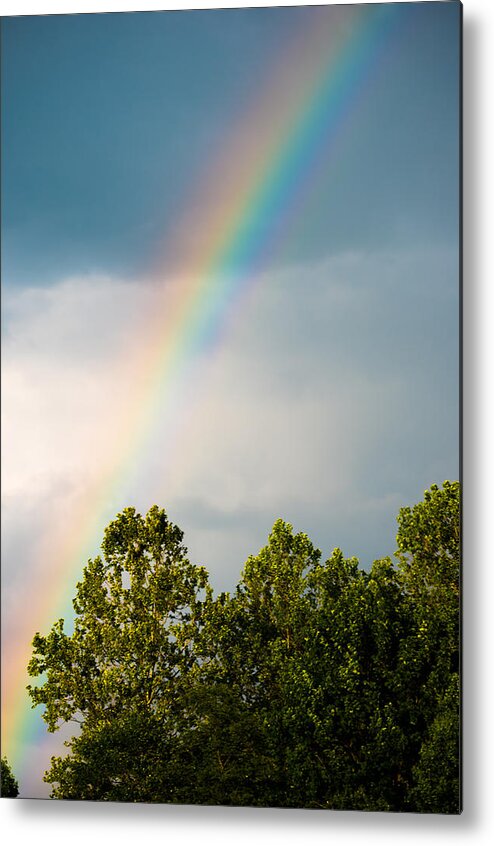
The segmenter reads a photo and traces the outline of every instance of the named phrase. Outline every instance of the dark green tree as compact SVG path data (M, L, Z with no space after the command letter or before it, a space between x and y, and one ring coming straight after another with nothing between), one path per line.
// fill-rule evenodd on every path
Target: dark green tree
M19 790L18 783L13 774L10 766L6 758L2 756L1 761L1 772L0 793L1 797L14 798L18 796Z
M412 808L423 812L458 813L460 808L460 736L459 637L460 615L460 521L461 495L459 483L446 481L441 488L434 484L425 494L424 500L413 507L401 509L398 518L398 566L406 618L406 629L400 643L399 671L396 675L396 697L406 705L405 719L407 736L416 756L409 796Z
M219 682L205 673L200 683L192 686L188 700L188 724L176 740L172 770L174 777L173 801L189 804L238 805L265 805L273 775L274 763L267 748L267 738L260 715L239 696L238 689Z
M459 759L460 743L460 699L459 678L457 674L452 674L450 682L444 694L438 698L437 707L433 721L428 727L420 747L419 759L414 769L414 782L411 792L411 804L419 811L427 813L455 814L459 812L461 801L461 793Z
M276 522L266 547L247 560L237 592L232 598L218 599L213 626L217 660L211 663L208 670L223 680L257 716L265 751L263 791L256 794L256 804L294 807L396 809L403 800L404 786L399 780L404 741L393 702L392 681L401 629L400 606L401 593L397 574L390 561L376 562L370 575L359 569L357 559L345 559L338 549L324 565L306 534L294 534L292 526L280 520Z
M73 605L76 613L73 635L66 635L60 620L46 638L36 634L30 674L45 674L42 686L29 688L34 704L45 704L44 718L52 732L63 721L75 720L78 730L65 757L54 758L45 779L54 786L52 796L62 798L454 813L459 811L459 484L446 482L441 489L433 485L419 505L399 511L397 565L389 557L375 562L367 573L337 548L326 562L307 536L278 519L264 548L247 559L236 592L213 597L205 571L189 563L180 530L155 506L145 518L128 508L107 528L102 546L103 557L88 562Z
M375 562L369 574L361 570L356 559L345 559L340 550L335 550L331 558L313 574L312 581L316 606L316 632L312 642L311 655L312 678L317 682L316 716L318 749L314 764L319 773L317 805L329 808L352 808L364 810L397 810L402 806L404 792L402 778L404 740L392 687L397 665L397 649L403 626L400 591L395 571L389 559Z
M169 521L165 512L154 506L144 518L132 508L125 509L106 529L102 546L103 556L88 562L74 601L75 618L73 634L64 633L64 620L58 620L47 637L36 634L33 642L34 653L28 668L31 676L46 675L43 685L28 687L34 705L45 705L43 717L52 732L63 722L74 721L79 732L68 744L71 753L65 758L55 758L44 780L55 785L52 796L62 798L162 801L168 797L167 767L172 739L180 733L183 716L183 698L198 667L193 643L201 624L202 601L208 590L207 571L188 562L181 530Z
M311 606L307 591L307 575L320 559L320 553L303 533L295 534L291 525L279 520L275 524L265 547L255 556L250 556L246 562L238 588L231 598L219 598L215 612L213 641L217 657L210 667L210 672L215 674L237 694L238 698L255 715L259 732L263 740L263 789L257 791L254 804L273 806L297 805L297 788L293 781L296 772L292 759L294 754L292 741L298 730L296 703L306 695L310 681L304 667L304 651L310 635ZM301 772L297 777L297 783L305 776Z

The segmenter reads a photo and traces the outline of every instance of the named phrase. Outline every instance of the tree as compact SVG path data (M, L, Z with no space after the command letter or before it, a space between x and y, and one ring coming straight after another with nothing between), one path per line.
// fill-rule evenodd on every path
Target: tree
M74 721L80 733L67 743L72 753L65 758L55 758L44 780L54 784L53 797L154 801L167 799L167 764L171 739L180 732L184 695L198 665L193 643L199 629L204 595L209 589L205 570L188 562L181 530L169 521L165 512L154 506L144 518L132 508L125 509L106 529L102 546L103 556L88 562L74 600L75 619L73 635L64 633L64 620L58 620L47 637L36 634L33 641L34 653L27 670L33 676L47 674L43 685L28 687L34 705L45 704L44 718L50 731L55 731L62 722Z
M210 669L255 713L264 742L265 759L262 770L266 776L261 789L258 784L255 804L291 807L354 808L381 810L398 809L403 800L404 787L395 776L400 771L404 740L392 701L391 684L401 630L400 591L397 574L389 560L376 563L370 575L359 569L357 559L346 559L338 548L325 564L305 533L294 534L292 525L277 520L264 549L248 559L234 597L219 597L213 621L216 660L209 665Z
M458 811L458 701L453 692L458 689L459 484L445 483L442 490L433 485L419 505L401 510L398 519L398 568L389 558L376 561L368 574L359 568L357 559L346 559L338 548L324 564L305 534L294 535L292 527L280 520L276 522L265 549L248 559L236 594L217 603L214 638L217 659L214 671L254 710L260 720L271 767L259 804L299 807L351 808L367 810L412 810L454 813ZM446 743L447 766L441 763L441 744Z
M13 774L10 766L6 758L2 756L1 761L1 787L0 794L2 797L14 798L18 796L19 790L18 783Z
M442 489L432 485L421 503L398 513L397 565L389 557L376 561L368 573L337 548L325 562L306 534L294 532L292 525L277 519L265 547L247 559L236 592L213 597L205 570L188 562L181 532L155 505L144 518L127 508L106 529L100 557L88 563L74 601L75 619L73 635L66 634L61 619L46 637L36 634L30 674L46 674L40 687L29 687L33 704L45 704L44 718L51 732L62 722L74 720L78 730L65 757L54 758L46 777L56 798L455 813L459 811L459 688L458 665L459 584L459 484L445 482Z
M256 555L248 558L235 594L226 606L226 615L218 629L219 666L226 680L257 716L262 733L269 766L263 765L266 776L263 794L256 797L256 804L287 806L298 806L302 781L305 799L307 794L307 778L312 779L306 767L298 768L301 758L299 746L307 747L303 735L307 728L307 719L301 715L300 702L304 715L310 703L311 681L304 664L311 633L311 608L307 578L312 569L317 566L321 555L304 532L295 534L291 525L280 519L275 522L266 546Z
M312 575L316 602L316 638L312 647L313 678L317 680L318 697L316 738L319 748L315 763L320 773L318 804L328 808L352 808L364 810L399 810L403 803L403 733L399 720L399 710L391 689L397 664L397 649L403 626L400 590L396 573L389 558L375 562L369 573L359 569L357 559L345 559L340 550L336 549L330 559Z
M445 481L441 489L435 484L424 494L424 500L411 508L402 508L398 516L398 566L407 621L406 630L400 644L400 667L396 677L396 695L407 704L407 735L417 754L410 789L410 799L413 809L426 812L457 813L460 807L460 756L459 723L460 701L459 666L460 586L460 531L461 493L459 482Z
M274 772L274 763L267 747L268 738L258 711L247 704L239 694L239 690L214 680L204 673L202 683L192 686L188 702L189 724L176 739L173 771L175 782L172 800L186 804L239 805L266 805Z
M458 813L460 806L460 772L459 763L460 741L460 727L459 722L460 700L459 678L457 674L452 674L450 682L443 695L438 698L437 708L433 721L428 727L420 749L419 758L414 770L414 783L411 793L413 804L420 812L450 814Z
M460 552L460 482L445 481L442 488L435 485L425 492L424 501L412 507L401 508L398 516L397 553L402 582L406 591L418 605L438 613L442 620L453 617L457 618L459 602Z

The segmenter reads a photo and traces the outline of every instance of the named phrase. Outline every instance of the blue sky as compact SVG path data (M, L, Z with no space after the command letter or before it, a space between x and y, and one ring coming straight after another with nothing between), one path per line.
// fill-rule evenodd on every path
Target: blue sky
M33 17L4 19L2 48L3 76L3 284L49 284L67 274L94 271L134 274L149 258L208 158L220 147L226 129L263 84L263 74L277 50L300 26L304 8ZM370 86L356 121L358 130L349 140L342 175L322 180L309 213L310 232L295 238L290 260L308 259L350 246L422 239L453 243L457 237L457 185L453 175L457 166L457 23L457 3L421 3L404 10L402 32L377 84Z
M458 3L403 4L394 35L356 100L341 150L323 153L311 191L260 269L252 294L243 303L216 357L199 361L194 380L178 387L176 425L187 434L173 445L173 475L170 471L168 430L159 413L134 473L101 509L102 526L125 504L145 510L156 500L183 529L192 560L207 565L215 589L233 589L247 556L260 548L279 515L307 533L327 558L336 545L368 567L374 558L393 553L398 508L418 501L429 484L458 477L459 216ZM2 21L2 208L3 362L2 549L5 646L25 603L27 581L35 582L37 550L50 542L49 531L59 513L66 519L96 476L112 422L112 407L134 390L119 365L119 353L132 341L135 315L152 310L156 292L146 275L208 164L222 150L229 130L266 85L269 69L314 11L304 7L194 12L9 18ZM184 411L198 384L207 385L190 419ZM29 795L46 795L46 787L26 775ZM31 753L48 755L41 745Z

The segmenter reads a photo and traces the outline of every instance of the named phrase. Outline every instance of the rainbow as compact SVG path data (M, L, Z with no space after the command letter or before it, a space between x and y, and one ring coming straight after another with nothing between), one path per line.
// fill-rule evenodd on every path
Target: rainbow
M112 425L117 433L92 484L82 491L77 508L47 534L44 547L37 551L37 576L32 591L35 601L28 614L17 613L7 640L16 646L5 650L3 659L2 748L21 783L28 748L44 723L31 709L25 687L29 680L26 673L34 630L47 631L57 617L71 618L71 599L84 560L97 553L110 504L127 485L156 426L172 425L177 406L167 401L176 387L188 379L200 360L208 360L220 345L242 298L274 254L279 253L287 227L299 218L319 166L327 167L339 143L340 150L357 105L387 51L400 4L356 5L308 8L305 27L274 62L265 87L233 127L216 160L209 163L200 184L187 197L179 224L168 233L162 250L151 266L151 284L155 284L160 307L142 316L123 360L131 387L125 404L116 409ZM197 234L190 244L190 232Z

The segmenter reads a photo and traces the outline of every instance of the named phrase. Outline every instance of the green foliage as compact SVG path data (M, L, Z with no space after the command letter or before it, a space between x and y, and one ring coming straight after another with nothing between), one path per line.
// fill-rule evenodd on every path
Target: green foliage
M1 797L14 798L18 796L19 790L18 783L13 774L10 766L6 758L2 756L1 761L1 770L0 793Z
M397 537L399 566L402 582L406 590L413 598L417 604L439 613L443 619L448 618L451 612L458 610L460 553L460 487L458 482L453 483L446 481L441 489L435 484L425 494L424 501L414 506L401 509L398 518L399 529Z
M414 786L411 792L418 811L433 813L457 813L460 801L459 758L460 735L459 726L460 692L458 675L453 674L448 687L438 703L436 713L432 723L428 726L424 740L421 745L419 759L414 769Z
M204 570L189 563L180 532L156 506L144 518L128 508L107 528L102 546L103 556L88 563L74 602L76 615L73 635L68 636L59 620L46 637L36 634L29 672L34 676L44 673L44 684L29 689L34 704L45 704L44 718L51 732L63 721L75 720L79 727L66 756L54 759L46 777L56 798L459 813L459 692L458 669L459 579L459 484L446 482L442 489L432 485L423 502L398 514L398 566L388 558L377 561L367 573L337 548L325 563L307 536L278 519L264 548L247 560L236 592L214 598Z
M406 627L400 642L400 671L396 677L396 696L407 704L407 731L416 759L410 786L410 801L413 808L423 812L452 813L458 812L460 802L459 779L459 635L460 613L459 597L460 583L460 483L445 482L441 490L434 484L425 494L424 501L411 508L402 508L398 517L398 568L403 591L403 611Z
M207 575L204 569L192 565L187 559L181 531L169 521L164 511L154 506L144 519L131 508L125 509L106 530L102 546L104 557L88 562L74 602L75 620L73 635L63 632L64 620L59 620L46 638L36 633L33 643L34 653L27 669L32 676L46 673L46 681L41 687L28 687L33 703L45 705L43 717L50 731L55 731L61 721L73 721L82 728L82 734L69 742L72 755L55 761L45 780L56 784L53 795L60 799L69 797L113 799L130 798L139 778L128 767L133 762L142 782L137 793L139 799L151 799L155 796L154 742L162 755L161 734L172 736L177 733L182 697L197 664L193 639L199 629L202 610L201 597L207 588ZM146 770L150 779L149 788L142 776ZM88 772L98 775L88 783ZM146 737L144 745L138 738Z

